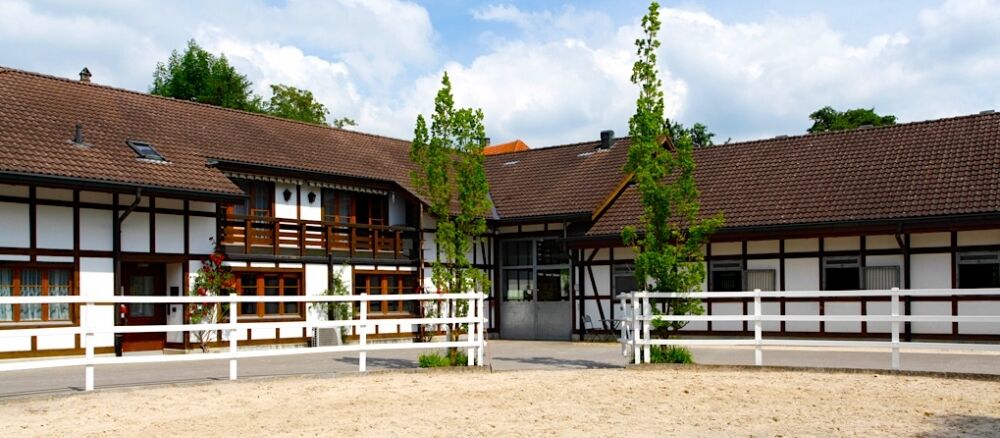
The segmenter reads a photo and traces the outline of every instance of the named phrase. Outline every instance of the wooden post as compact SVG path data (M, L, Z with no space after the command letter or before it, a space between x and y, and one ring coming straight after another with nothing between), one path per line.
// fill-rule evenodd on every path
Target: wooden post
M244 253L249 253L251 246L252 242L251 237L252 224L250 218L244 218Z
M359 335L359 344L361 349L359 353L359 372L366 372L366 354L365 347L366 349L367 330L368 302L365 298L369 295L365 292L361 293L360 319L361 325L357 326L361 328Z
M900 362L899 343L900 339L899 310L899 287L895 287L891 289L891 305L890 307L892 319L891 334L891 368L898 371L900 368Z
M237 380L237 362L236 355L238 347L237 344L237 304L235 301L231 301L229 311L229 352L231 357L229 364L229 380ZM235 293L230 293L230 297L234 298L238 295Z
M356 248L356 243L357 239L356 232L356 228L352 226L350 227L349 248L349 255L353 258Z
M272 230L272 234L271 238L273 247L273 255L279 255L279 247L280 221L276 220L271 228Z
M762 313L761 294L761 289L754 289L754 329L755 351L755 365L760 366L762 365L762 324L761 317Z
M644 318L642 322L643 338L646 342L643 347L644 363L651 363L651 351L652 347L649 342L651 339L651 329L652 321L648 318L652 317L651 305L648 293L644 293L642 303L642 313Z
M94 368L93 364L94 354L94 341L91 321L94 315L94 303L88 301L85 305L85 311L81 318L81 326L82 330L86 361L85 374L85 391L94 391Z

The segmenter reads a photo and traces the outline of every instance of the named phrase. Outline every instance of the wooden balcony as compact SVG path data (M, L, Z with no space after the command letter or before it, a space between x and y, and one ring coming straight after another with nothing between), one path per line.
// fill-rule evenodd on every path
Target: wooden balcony
M417 259L417 229L410 227L392 226L301 220L256 216L230 216L222 220L222 245L227 253L317 256L335 255L378 259Z

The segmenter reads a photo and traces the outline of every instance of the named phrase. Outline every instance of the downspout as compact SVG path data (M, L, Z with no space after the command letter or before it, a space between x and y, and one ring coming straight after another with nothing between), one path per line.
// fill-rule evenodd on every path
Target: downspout
M894 236L898 246L901 250L904 258L903 263L903 271L901 275L904 279L906 283L906 287L909 288L909 278L904 274L910 270L910 250L904 239L902 231L902 225L900 222L897 226ZM907 321L904 324L904 338L906 342L912 342L912 337L911 322ZM911 297L907 294L904 299L904 315L911 315Z
M121 261L121 237L122 225L125 220L138 205L141 200L142 192L142 187L136 189L135 199L119 217L117 214L117 203L115 206L115 212L116 216L113 225L113 247L114 279L114 295L124 295L121 276L122 272ZM121 356L122 350L122 342L123 334L116 333L114 338L116 356ZM113 309L115 317L114 318L116 326L122 325L121 312L119 308Z

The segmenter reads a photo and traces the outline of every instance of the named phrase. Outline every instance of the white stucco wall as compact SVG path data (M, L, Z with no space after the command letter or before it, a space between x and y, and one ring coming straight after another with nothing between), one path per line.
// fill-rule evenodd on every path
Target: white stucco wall
M0 202L0 224L3 224L3 231L0 235L0 247L6 247L25 248L30 246L30 220L28 204Z

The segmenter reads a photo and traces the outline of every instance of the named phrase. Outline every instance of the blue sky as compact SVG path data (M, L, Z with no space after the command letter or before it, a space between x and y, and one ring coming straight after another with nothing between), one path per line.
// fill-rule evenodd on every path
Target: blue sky
M115 0L0 0L0 65L72 78L86 65L99 83L145 92L156 64L193 37L209 50L225 53L265 97L272 82L312 89L335 117L347 116L359 121L358 130L409 139L416 113L429 112L443 70L451 74L458 104L484 108L488 133L496 142L522 138L534 147L595 139L603 128L625 135L637 90L628 81L639 20L648 4L640 1L565 1L238 0L154 2ZM717 134L716 141L741 140L805 132L809 113L823 106L872 107L910 122L1000 108L1000 0L911 0L851 1L729 0L705 1L663 1L663 46L660 56L669 116L688 124L701 121Z

